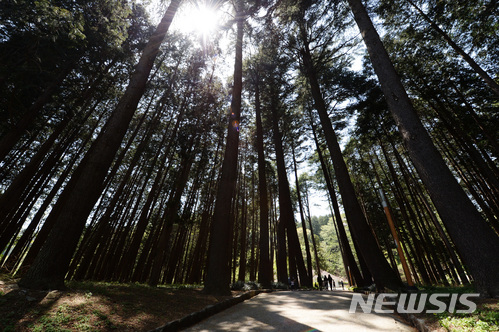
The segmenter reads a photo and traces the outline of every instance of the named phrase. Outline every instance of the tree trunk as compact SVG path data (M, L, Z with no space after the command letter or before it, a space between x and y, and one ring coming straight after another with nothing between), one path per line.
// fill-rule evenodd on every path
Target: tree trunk
M258 181L260 229L259 245L260 249L259 254L258 281L264 289L270 289L272 285L271 284L273 278L272 273L272 266L270 262L269 251L269 207L267 187L264 149L263 138L263 132L261 116L261 109L259 87L259 79L257 74L255 81L255 105L256 127L256 146L258 157Z
M33 123L45 104L49 102L55 92L70 72L72 64L67 64L61 71L54 81L49 85L28 110L20 121L4 136L0 139L0 161L3 160L25 132Z
M293 143L291 147L292 149L292 154L294 167L295 181L296 185L297 197L302 225L302 228L305 246L306 255L307 263L307 271L310 278L313 278L312 267L312 261L309 243L307 233L306 221L304 215L302 197L301 199L300 185L298 180L297 165L295 153L295 148ZM313 285L313 280L311 280L311 281Z
M180 174L178 175L173 188L174 188L171 198L168 202L167 207L168 211L165 218L166 226L161 234L158 247L156 247L154 251L153 266L148 283L151 286L156 286L160 279L161 272L163 268L163 263L166 257L166 251L168 243L169 233L168 229L172 227L172 226L178 218L178 213L181 203L181 198L187 183L194 158L193 151L191 151L193 143L192 141L188 146L187 150L180 154L183 154L180 168Z
M249 279L252 281L256 280L257 265L256 260L256 245L257 240L256 236L257 236L256 226L257 222L256 223L255 213L253 213L251 220L251 235L250 252L249 273Z
M375 29L361 0L348 0L358 26L360 30L369 53L375 71L379 79L384 94L410 156L438 211L451 237L456 245L475 280L478 291L484 295L495 296L499 295L499 258L496 253L499 252L499 238L482 218L454 177L443 160L420 121L405 90Z
M302 38L304 42L304 48L301 53L303 58L304 65L315 103L325 135L326 141L332 158L340 193L342 198L346 216L354 236L358 241L354 242L359 246L360 253L367 265L369 270L372 274L378 287L381 289L385 286L393 290L399 290L404 286L391 268L383 254L379 248L363 213L356 196L355 190L351 181L348 169L343 158L340 146L336 135L331 124L316 75L304 29L302 32Z
M230 254L230 235L231 225L230 206L232 206L234 192L237 179L238 152L239 136L239 128L241 104L242 80L242 62L243 30L244 18L241 11L236 12L237 32L234 75L234 83L232 96L231 111L228 118L229 122L228 129L226 149L224 159L222 166L221 177L216 200L211 230L210 233L208 264L204 290L205 293L215 295L230 295L230 270L229 266Z
M315 127L312 121L313 121L311 112L310 111L311 124L316 148L328 191L333 209L335 218L334 219L338 233L339 243L343 251L346 262L344 262L345 267L345 271L349 276L351 284L364 285L364 279L355 260L343 223L337 200L332 180L329 174L329 169L324 159L318 140Z
M310 205L307 192L305 192L305 200L307 209L307 213L308 212L306 217L308 220L312 241L312 244L314 252L314 256L316 265L317 281L319 289L322 290L322 285L323 281L321 276L322 276L321 272L317 246L313 229L312 224L310 212ZM344 271L347 271L346 267ZM343 254L343 250L341 247L342 252ZM346 264L343 265L346 266Z
M465 273L457 256L454 249L439 222L428 202L426 197L417 181L413 179L411 173L408 174L408 170L405 170L406 166L396 148L394 143L385 131L385 134L389 139L393 152L401 170L407 185L413 182L416 191L423 203L434 225L444 242L455 267L456 267L462 283L467 284L469 283L468 278ZM395 179L395 170L382 143L380 142L381 147L388 164L390 171L393 175L393 179ZM400 198L402 199L406 196L401 193ZM407 225L408 223L408 217L405 217ZM401 209L402 212L405 212L405 209ZM417 260L419 258L415 256Z
M242 222L241 224L240 247L239 272L238 277L238 281L245 281L246 272L247 250L247 212L246 203L247 205L246 198L246 180L244 177L242 188L239 190L242 191L241 198L242 211L241 218Z
M279 118L277 114L278 110L275 106L276 102L275 100L276 96L274 94L271 108L272 118L273 134L275 149L278 178L279 198L279 209L281 222L285 222L288 239L288 243L290 263L289 265L290 273L290 278L298 278L294 270L298 267L299 278L300 284L311 287L312 285L311 276L308 275L303 258L298 238L294 217L289 186L288 182L281 136L278 124Z
M28 288L55 289L64 288L64 278L66 274L73 254L85 225L87 218L100 195L105 178L145 89L148 78L161 44L172 21L181 0L172 0L162 20L146 46L128 86L106 125L105 130L99 136L73 174L72 178L59 198L62 203L56 216L49 216L49 218L56 218L53 229L32 266L19 282L20 286Z
M201 214L201 221L198 239L194 250L192 267L188 279L188 283L199 283L202 277L202 273L205 262L207 242L209 236L211 211L213 207L214 198L214 191L212 187L215 181L215 168L213 168L210 173L209 179L213 179L207 183L207 188L208 196L206 200L205 206ZM216 151L214 163L212 164L217 165L218 163L219 150L222 144L219 139Z
M434 22L411 0L407 0L423 17L438 34L458 53L470 66L499 97L499 85L475 62L473 58L454 42L450 36L445 32Z

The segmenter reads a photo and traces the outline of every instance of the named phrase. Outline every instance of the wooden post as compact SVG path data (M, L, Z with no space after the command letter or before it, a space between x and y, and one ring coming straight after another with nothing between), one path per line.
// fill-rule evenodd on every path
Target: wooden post
M390 211L389 209L382 189L378 189L381 197L382 205L388 221L390 229L396 245L397 251L399 255L407 281L409 286L414 286L410 272L403 252L401 247L399 243L400 242L393 222Z

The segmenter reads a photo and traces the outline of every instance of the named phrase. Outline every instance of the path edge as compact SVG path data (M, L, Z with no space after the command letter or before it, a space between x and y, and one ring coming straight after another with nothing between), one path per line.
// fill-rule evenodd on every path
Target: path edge
M424 319L420 318L418 318L415 316L411 314L402 313L396 312L397 314L403 318L408 322L420 332L431 332Z
M269 290L251 290L240 295L217 303L212 305L207 306L201 310L190 314L179 319L169 322L162 326L155 329L148 331L151 332L169 332L178 331L186 328L198 323L203 320L244 301L249 299L261 293L265 293L272 292Z
M413 327L419 332L431 332L431 330L426 321L424 318L419 318L412 314L404 313L397 311L397 308L399 304L398 298L395 303L395 305L390 304L388 305L383 305L387 308L394 310L393 314L391 315L398 316L404 320ZM365 300L366 294L361 294Z

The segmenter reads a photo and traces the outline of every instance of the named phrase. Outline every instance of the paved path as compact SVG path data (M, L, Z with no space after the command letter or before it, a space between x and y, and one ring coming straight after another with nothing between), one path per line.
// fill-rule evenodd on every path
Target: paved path
M327 331L345 331L349 332L360 331L417 331L412 327L404 322L399 316L387 314L365 314L360 309L354 315L348 312L352 295L350 292L334 291L282 291L284 292L264 293L215 315L186 330L187 331L282 331L286 332Z

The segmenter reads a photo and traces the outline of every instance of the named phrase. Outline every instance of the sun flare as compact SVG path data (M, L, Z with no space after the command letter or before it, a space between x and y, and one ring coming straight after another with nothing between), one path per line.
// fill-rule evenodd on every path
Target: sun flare
M216 9L203 4L192 4L185 8L176 23L176 28L185 33L191 33L193 32L205 36L215 32L219 27L221 18L219 13Z

